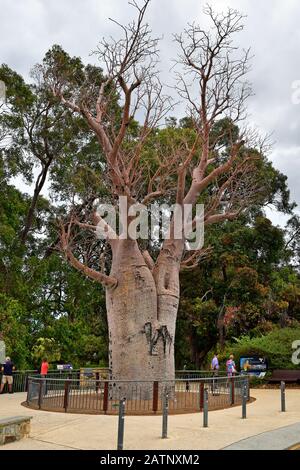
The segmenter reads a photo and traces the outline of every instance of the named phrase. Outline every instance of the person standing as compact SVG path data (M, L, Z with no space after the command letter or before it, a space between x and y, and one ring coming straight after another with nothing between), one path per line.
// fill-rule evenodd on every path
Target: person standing
M47 359L48 358L43 358L40 369L40 373L42 378L46 379L46 377L48 373L49 365ZM47 380L43 380L43 394L46 395L47 395L48 388L47 385Z
M46 376L48 373L49 365L47 361L47 358L43 358L41 366L41 370L40 372L42 376Z
M15 367L13 363L10 358L11 357L6 357L6 360L4 364L1 369L2 369L2 373L3 373L1 382L0 393L3 393L3 390L6 383L8 384L9 393L13 393L13 372L15 369Z
M236 365L235 367L234 357L232 353L226 363L227 376L229 377L233 377L236 372Z
M215 353L211 362L211 367L213 379L212 384L212 391L213 395L215 394L217 390L216 383L217 381L214 379L218 376L219 366L219 362L218 355L219 354Z

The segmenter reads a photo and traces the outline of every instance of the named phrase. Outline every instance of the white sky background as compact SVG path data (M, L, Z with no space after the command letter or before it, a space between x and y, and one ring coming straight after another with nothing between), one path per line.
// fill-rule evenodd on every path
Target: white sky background
M229 6L237 9L247 16L244 31L235 37L240 48L252 48L252 70L249 75L255 95L249 101L250 121L264 133L273 133L274 147L270 157L276 168L287 175L292 198L300 205L300 104L292 104L292 83L300 78L300 0L210 0L209 4L216 10L224 10ZM118 34L118 28L107 19L111 17L122 23L127 23L135 13L125 0L0 0L0 63L5 63L28 79L29 70L35 63L40 62L48 49L54 44L59 44L71 55L79 56L86 62L97 63L96 57L90 55L102 37ZM172 59L176 54L176 48L171 34L181 32L189 22L205 24L206 19L201 12L207 0L152 0L147 15L147 19L155 35L164 36L160 45L161 53L161 66L163 82L170 83L170 69L172 65ZM268 212L274 223L283 223L284 217ZM16 183L21 190L26 188L19 178ZM183 117L185 109L181 108L177 117Z

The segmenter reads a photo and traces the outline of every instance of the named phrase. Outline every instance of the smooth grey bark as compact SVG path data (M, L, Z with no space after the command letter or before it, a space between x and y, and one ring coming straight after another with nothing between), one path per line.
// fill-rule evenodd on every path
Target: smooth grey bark
M161 279L155 279L155 275L149 268L136 242L131 240L119 240L115 246L112 267L110 275L117 279L117 287L107 287L106 291L109 334L109 364L112 371L112 379L117 380L151 381L160 380L174 380L175 369L174 362L174 350L175 328L179 297L179 272L172 278L168 272L167 276L171 285L161 285Z

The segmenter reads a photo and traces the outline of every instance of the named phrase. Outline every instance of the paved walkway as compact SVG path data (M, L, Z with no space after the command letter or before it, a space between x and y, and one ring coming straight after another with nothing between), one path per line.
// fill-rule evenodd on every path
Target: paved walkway
M290 447L294 446L300 442L300 423L296 423L296 424L284 427L271 431L263 433L244 439L229 446L224 449L226 450L284 450Z
M258 448L259 442L263 442L266 449L273 448L274 444L279 448L290 446L289 437L292 444L300 441L300 390L291 389L286 391L286 400L287 412L283 413L279 412L280 404L280 390L252 390L251 394L257 400L247 406L247 420L241 420L241 407L234 407L229 409L209 412L209 428L202 428L202 414L174 415L169 416L168 431L169 439L161 439L161 416L128 416L125 420L125 429L124 450L140 449L145 450L155 449L162 450L192 449L190 450L222 449L234 444L233 448L254 448ZM0 395L0 418L21 415L33 415L31 434L30 438L2 446L0 450L21 449L64 449L109 450L116 449L117 433L117 416L66 414L31 410L23 407L20 403L25 400L25 394L16 393L12 395ZM262 434L279 428L285 428L278 431L270 438L265 438ZM282 431L286 437L280 442ZM297 423L294 427L286 428ZM256 436L254 440L248 438Z

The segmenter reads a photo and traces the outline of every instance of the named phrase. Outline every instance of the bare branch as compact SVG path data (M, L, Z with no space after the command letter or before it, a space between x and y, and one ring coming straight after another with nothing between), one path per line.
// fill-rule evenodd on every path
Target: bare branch
M60 244L61 250L66 258L72 266L90 278L102 284L106 287L111 288L117 286L117 281L114 277L108 276L103 273L94 270L90 268L83 263L78 260L74 255L70 247L71 229L72 229L73 221L72 218L66 229L65 225L61 222L60 225L61 229L60 240Z
M208 258L211 255L212 251L212 247L207 247L189 253L186 257L183 258L180 264L180 271L183 271L192 270L199 266L199 265L203 260Z

